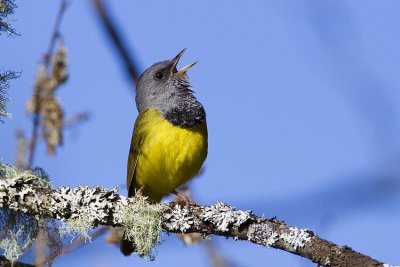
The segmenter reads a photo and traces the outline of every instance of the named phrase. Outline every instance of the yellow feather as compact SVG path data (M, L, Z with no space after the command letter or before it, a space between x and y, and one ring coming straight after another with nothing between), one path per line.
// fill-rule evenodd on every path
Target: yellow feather
M135 124L128 161L128 173L127 182L129 190L129 196L134 195L134 190L144 186L144 195L148 196L151 200L159 201L166 195L187 182L198 173L207 155L207 128L206 123L190 128L183 128L175 126L169 122L155 109L149 109L140 113Z

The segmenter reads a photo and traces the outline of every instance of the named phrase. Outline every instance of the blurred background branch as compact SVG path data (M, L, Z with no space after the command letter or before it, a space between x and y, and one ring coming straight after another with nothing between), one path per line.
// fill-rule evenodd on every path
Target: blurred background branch
M87 238L78 238L63 247L60 251L56 251L55 253L50 254L45 257L37 258L35 263L36 267L39 266L44 266L45 264L49 264L51 263L57 258L67 254L75 249L80 248L80 247L88 244L87 242ZM107 231L108 227L104 226L99 226L90 233L90 240L94 239L101 235Z
M39 66L34 89L33 96L28 103L27 108L33 115L33 124L28 153L28 157L26 169L32 168L33 164L35 152L37 145L40 124L42 119L43 133L48 144L48 153L53 154L56 146L61 144L62 140L62 128L63 112L58 102L54 96L54 90L67 79L66 64L66 54L64 46L60 46L56 56L53 59L53 55L56 43L60 37L60 29L62 20L68 4L67 0L62 0L60 6L56 19L48 50L43 59L43 65ZM52 59L54 65L51 65Z
M127 47L124 42L121 34L113 21L112 17L111 19L109 8L107 8L102 0L92 0L93 6L94 6L100 22L104 30L114 46L124 66L124 69L128 76L135 85L138 80L140 73L137 62L134 57L132 57ZM134 89L134 85L132 88Z
M80 112L78 113L73 115L69 117L64 119L63 123L63 127L64 129L71 128L75 127L81 124L90 120L90 113L88 112Z

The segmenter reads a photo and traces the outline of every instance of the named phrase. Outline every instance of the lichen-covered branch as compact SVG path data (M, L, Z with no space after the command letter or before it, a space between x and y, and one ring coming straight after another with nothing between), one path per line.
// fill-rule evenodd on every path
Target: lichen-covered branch
M196 232L205 235L216 235L223 236L237 240L245 240L262 246L280 249L306 258L322 266L389 266L357 252L346 246L339 246L320 238L311 231L289 226L275 218L267 219L256 216L250 211L241 211L220 202L210 206L200 206L193 203L185 206L176 203L154 204L159 206L145 215L160 213L160 225L164 231L174 233L189 233ZM42 185L37 180L17 176L13 178L0 179L0 207L12 209L16 211L28 213L39 218L51 218L71 222L83 221L85 225L93 227L98 225L121 226L127 227L127 212L145 212L137 208L134 199L128 199L123 196L118 195L116 189L110 190L98 187L92 188L82 186L74 188L62 187L54 190Z

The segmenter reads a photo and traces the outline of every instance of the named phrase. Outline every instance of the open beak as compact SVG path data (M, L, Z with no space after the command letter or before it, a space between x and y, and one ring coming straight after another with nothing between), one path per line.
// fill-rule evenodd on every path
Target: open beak
M177 56L176 56L172 59L173 63L172 70L173 74L177 77L183 76L187 71L188 70L192 67L198 62L196 61L185 66L181 69L178 72L177 68L177 64L178 64L180 59L184 53L186 49L185 47Z

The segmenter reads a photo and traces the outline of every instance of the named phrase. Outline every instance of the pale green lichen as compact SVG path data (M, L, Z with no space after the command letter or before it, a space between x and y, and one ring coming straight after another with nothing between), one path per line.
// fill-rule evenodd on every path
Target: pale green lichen
M9 237L5 238L0 241L0 248L4 251L4 255L9 261L14 262L22 255L24 251L30 247L33 241L29 236L26 236L26 234L29 230L28 227L22 226L18 229L18 231L17 232L9 231ZM21 240L25 240L22 243Z
M163 204L150 204L145 197L138 197L134 205L130 205L124 209L122 216L122 225L126 228L125 233L125 237L133 243L136 250L137 254L143 257L148 257L153 260L152 254L154 251L155 246L161 242L160 234L162 230L162 215L166 208Z
M90 228L91 230L93 221L88 217L90 216L84 216L84 215L69 220L65 223L63 223L59 229L59 231L62 237L64 237L68 235L72 237L71 242L76 238L84 238L85 242L89 241L90 243L91 241L91 237L89 234L89 230Z

